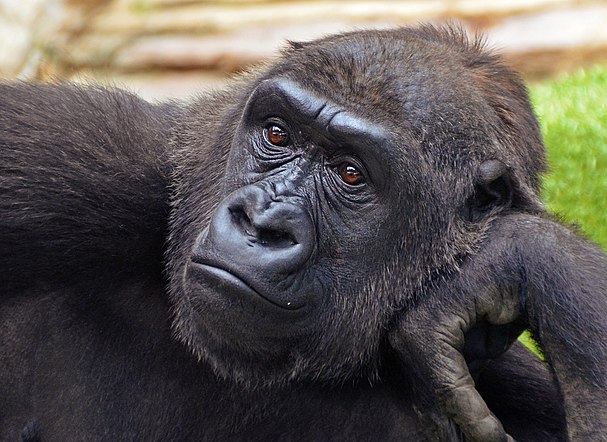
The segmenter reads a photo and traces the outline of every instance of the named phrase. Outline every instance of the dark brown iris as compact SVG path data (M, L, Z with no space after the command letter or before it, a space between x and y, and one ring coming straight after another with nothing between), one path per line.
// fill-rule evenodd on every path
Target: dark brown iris
M361 172L355 166L350 163L341 163L338 168L338 172L343 182L349 185L353 186L361 184L363 182L364 178Z
M279 126L274 124L269 124L264 130L264 134L267 141L272 145L284 147L289 143L289 134L286 130Z

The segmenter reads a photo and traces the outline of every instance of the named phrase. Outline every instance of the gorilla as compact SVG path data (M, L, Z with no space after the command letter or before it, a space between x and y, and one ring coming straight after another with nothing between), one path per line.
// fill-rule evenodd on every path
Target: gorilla
M498 57L454 28L419 27L377 31L357 31L289 45L274 62L239 76L224 88L186 102L150 103L117 88L11 82L0 85L0 276L0 437L4 440L470 440L607 440L607 258L601 250L547 214L538 195L546 161L540 132L523 83ZM514 341L523 329L530 328L546 353L546 364Z

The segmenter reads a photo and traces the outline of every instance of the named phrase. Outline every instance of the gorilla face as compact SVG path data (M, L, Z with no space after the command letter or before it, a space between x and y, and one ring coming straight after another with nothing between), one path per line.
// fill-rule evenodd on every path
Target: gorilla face
M220 355L210 355L212 359L223 359L232 351L234 360L251 357L249 364L259 365L261 371L281 372L288 377L303 375L320 376L325 363L337 371L367 364L379 341L378 317L386 317L391 303L377 299L372 316L365 312L365 305L373 305L366 297L375 296L366 286L377 279L386 261L373 258L393 249L385 241L389 238L396 244L399 240L394 221L395 209L388 202L393 200L390 169L384 166L393 162L389 133L382 125L370 122L283 77L262 81L249 98L234 136L224 175L225 199L219 203L207 227L198 235L185 271L185 280L196 315L197 330L217 344Z
M281 61L253 79L200 105L193 113L199 118L184 123L184 139L176 144L188 146L178 153L171 246L171 274L177 333L199 357L209 361L221 375L251 384L285 382L295 378L343 379L355 375L375 375L380 344L394 312L408 306L414 294L439 273L452 271L483 231L482 224L470 222L468 205L475 200L475 177L482 161L497 158L495 131L490 130L501 122L480 91L467 84L463 63L455 64L447 47L439 51L413 35L401 36L402 44L362 33L337 37L290 50ZM214 109L227 101L233 103L221 112Z

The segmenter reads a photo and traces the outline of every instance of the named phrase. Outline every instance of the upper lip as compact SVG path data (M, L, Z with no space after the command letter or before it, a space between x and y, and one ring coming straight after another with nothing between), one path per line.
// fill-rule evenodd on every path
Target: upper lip
M300 306L290 307L280 304L264 295L254 288L247 280L242 277L237 273L223 265L200 257L193 257L191 261L195 264L199 266L203 266L212 268L220 270L224 272L228 273L240 281L248 288L253 292L263 299L275 306L280 308L284 310L293 311L298 310L304 306Z

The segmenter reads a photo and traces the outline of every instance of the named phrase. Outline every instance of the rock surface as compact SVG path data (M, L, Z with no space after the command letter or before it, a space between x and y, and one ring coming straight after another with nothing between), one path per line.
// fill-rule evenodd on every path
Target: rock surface
M184 96L201 87L213 87L222 83L227 76L275 56L286 40L308 40L330 33L354 29L400 26L425 21L440 23L456 19L471 33L486 33L489 44L503 52L512 64L530 79L549 76L561 71L607 60L607 2L579 0L467 0L337 1L226 0L220 1L158 0L4 0L0 4L0 76L28 78L66 78L78 81L109 81L126 85L149 97Z

